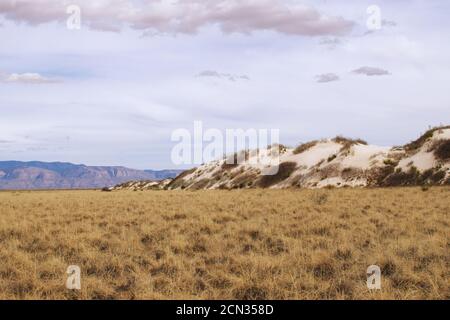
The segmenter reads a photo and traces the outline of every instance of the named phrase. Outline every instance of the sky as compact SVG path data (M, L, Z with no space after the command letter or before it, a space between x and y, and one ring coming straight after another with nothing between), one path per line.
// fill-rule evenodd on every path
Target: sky
M173 131L182 128L193 130L194 121L202 121L204 128L231 129L279 129L281 143L291 146L311 140L341 135L362 139L377 145L402 145L416 138L430 126L450 124L450 17L450 2L445 0L354 1L332 0L89 0L0 0L0 160L43 161L60 161L93 165L120 165L140 169L178 168L171 160L171 151L175 144L170 138ZM70 5L79 6L81 19L78 28L75 11L67 10Z

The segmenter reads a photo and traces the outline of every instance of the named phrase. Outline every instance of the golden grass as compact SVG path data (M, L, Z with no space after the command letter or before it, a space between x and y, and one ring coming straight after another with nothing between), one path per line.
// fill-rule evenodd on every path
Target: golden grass
M419 188L377 189L203 191L194 192L178 191L117 192L78 191L0 192L0 299L421 299L449 299L450 250L449 227L450 187L441 187L423 191ZM65 287L67 265L80 265L82 273L82 291L69 291ZM379 265L383 271L381 291L369 291L366 286L366 268L373 264Z

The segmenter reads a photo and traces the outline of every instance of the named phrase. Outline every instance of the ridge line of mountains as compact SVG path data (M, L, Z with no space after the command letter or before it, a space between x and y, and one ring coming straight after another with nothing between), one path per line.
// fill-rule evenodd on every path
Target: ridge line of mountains
M61 162L48 162L32 161L28 162L14 161L0 161L0 190L24 190L47 189L95 189L109 187L132 180L148 180L157 181L176 177L183 170L140 170L132 169L120 166L90 166Z

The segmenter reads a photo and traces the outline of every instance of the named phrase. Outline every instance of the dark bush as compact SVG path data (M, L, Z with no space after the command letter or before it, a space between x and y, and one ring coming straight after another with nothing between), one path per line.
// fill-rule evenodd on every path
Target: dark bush
M431 177L431 181L434 183L437 183L443 179L444 179L446 175L445 171L438 171Z
M436 127L431 129L427 131L420 137L416 140L408 144L403 147L408 151L413 151L418 149L428 140L432 137L435 131L445 129L450 129L450 126L442 126L440 127Z
M409 186L418 185L420 181L420 172L415 167L411 167L409 171L408 172L404 172L400 170L397 170L386 178L383 183L384 186Z
M444 140L440 142L439 143L437 147L434 152L434 155L439 159L445 161L450 159L450 140Z
M337 155L333 155L331 156L326 160L329 162L330 162L337 158Z
M408 172L402 172L399 168L394 172L392 167L384 167L384 173L380 174L378 181L379 185L384 186L403 186L426 185L435 185L440 183L446 176L446 172L437 168L428 169L422 173L419 172L416 167L411 167Z
M263 188L267 188L284 180L290 177L291 174L295 171L297 164L294 162L284 162L279 165L279 169L277 174L273 175L266 175L261 177L259 182L259 186Z

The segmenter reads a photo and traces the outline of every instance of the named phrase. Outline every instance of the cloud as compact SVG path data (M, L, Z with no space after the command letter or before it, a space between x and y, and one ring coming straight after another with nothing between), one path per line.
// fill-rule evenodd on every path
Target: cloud
M221 74L216 71L207 70L205 71L200 72L197 76L200 77L215 77L220 78L221 76Z
M201 72L196 76L199 77L210 77L222 79L226 79L230 81L245 80L250 80L249 76L245 75L238 75L226 73L220 73L216 71L210 70L206 70Z
M352 71L352 73L362 75L371 76L375 76L390 75L392 74L388 71L380 68L374 67L363 66L363 67L357 69Z
M80 4L82 23L91 29L106 31L118 31L127 26L146 32L154 31L162 33L174 33L195 34L200 28L210 25L216 25L225 33L250 33L255 31L268 30L291 35L311 36L340 35L349 33L353 27L354 23L341 17L324 15L310 6L288 4L288 1L280 0L210 0L206 1L190 0L148 0L139 2L130 0L76 1L58 0L19 0L15 1L1 1L0 6L0 14L7 19L19 22L24 22L34 25L57 21L64 24L68 17L65 10L68 4Z
M383 19L381 22L382 26L390 27L394 27L398 25L397 24L395 21L387 20Z
M325 46L330 50L333 50L342 43L342 40L340 38L332 37L333 38L327 37L329 38L322 38L318 45Z
M54 83L59 82L56 80L44 77L37 73L24 73L20 74L16 73L13 73L5 77L3 81L5 82L12 83L22 83L37 84L50 83Z
M325 83L330 82L339 81L340 79L338 75L333 73L327 73L325 74L321 74L316 76L318 84L319 83Z

